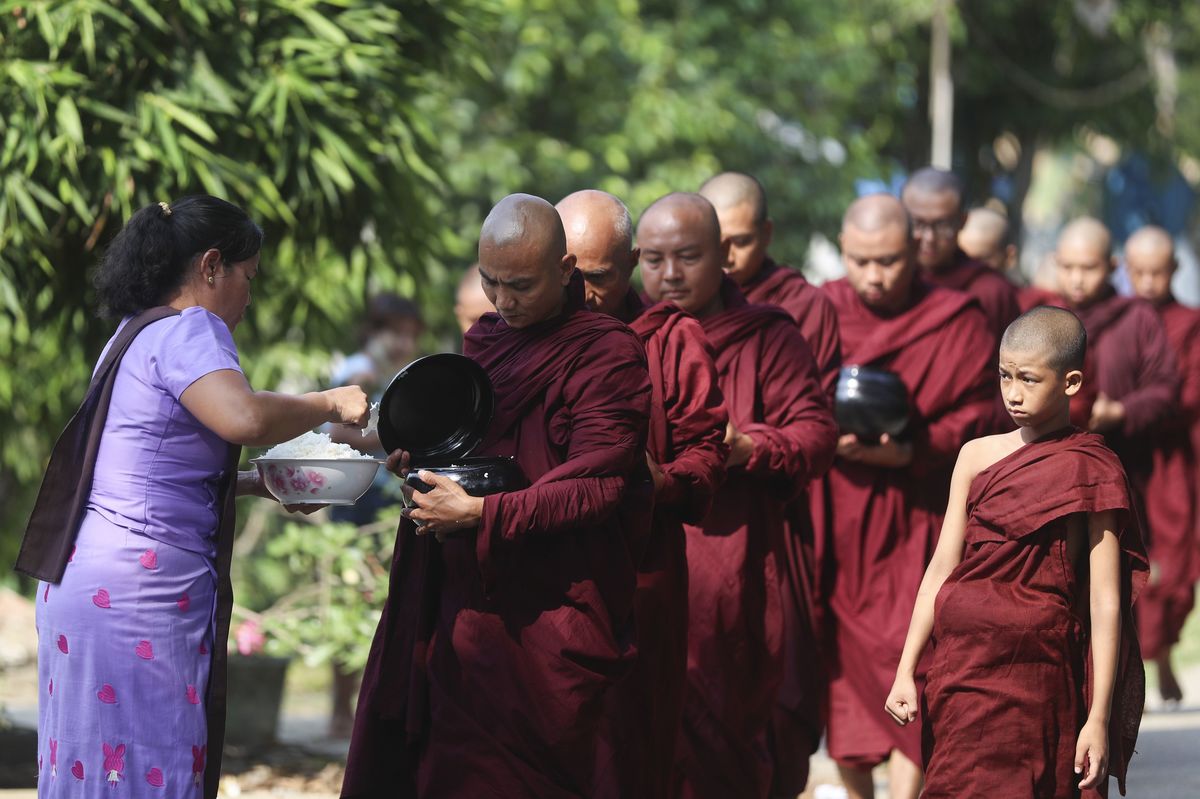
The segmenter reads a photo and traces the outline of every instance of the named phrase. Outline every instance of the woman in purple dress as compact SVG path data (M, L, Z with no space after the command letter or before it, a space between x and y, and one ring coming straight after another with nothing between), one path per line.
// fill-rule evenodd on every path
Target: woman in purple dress
M108 247L95 283L107 313L128 320L148 308L165 305L179 312L148 325L133 340L118 367L85 512L61 583L40 583L37 600L39 644L39 797L201 797L208 756L205 700L214 643L217 573L218 489L231 445L270 446L326 423L365 425L368 400L357 386L293 396L252 390L242 372L232 334L244 315L259 266L262 231L240 208L210 196L194 196L142 208ZM265 495L253 472L238 474L237 493Z

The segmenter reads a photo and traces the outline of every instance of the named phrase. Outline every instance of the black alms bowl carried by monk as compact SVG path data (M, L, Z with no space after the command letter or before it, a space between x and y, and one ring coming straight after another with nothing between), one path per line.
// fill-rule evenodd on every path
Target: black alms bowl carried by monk
M528 485L526 477L514 459L502 457L468 457L451 464L438 466L423 466L422 469L447 477L460 485L469 495L479 497L507 491L520 490ZM424 493L432 489L430 485L419 479L415 470L406 477L406 483L415 490Z
M416 490L427 491L431 488L415 477L415 472L423 468L455 479L470 495L479 496L524 488L529 482L514 459L502 457L467 457L484 439L494 411L495 395L486 371L473 360L459 354L441 353L420 358L400 370L390 383L381 400L378 432L382 446L389 453L399 448L409 452L412 472L407 480Z
M900 436L906 429L909 419L908 391L898 375L885 369L853 365L841 367L835 395L835 417L841 429L854 434L863 441L876 442L885 433L892 437Z

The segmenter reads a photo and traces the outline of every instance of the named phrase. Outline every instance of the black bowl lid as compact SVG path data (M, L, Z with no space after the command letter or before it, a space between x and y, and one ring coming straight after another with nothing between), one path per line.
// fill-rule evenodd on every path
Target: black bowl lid
M410 453L413 464L464 457L483 440L494 411L494 391L485 370L474 361L462 355L442 353L420 358L400 370L390 383L381 400L378 432L382 446L388 453L400 448Z

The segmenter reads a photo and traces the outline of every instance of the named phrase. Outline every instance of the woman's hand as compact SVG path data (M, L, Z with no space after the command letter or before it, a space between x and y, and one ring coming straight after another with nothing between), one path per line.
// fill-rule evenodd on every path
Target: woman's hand
M427 493L414 492L412 498L416 507L403 509L401 514L417 523L416 533L421 534L433 533L441 542L445 536L458 530L476 527L481 519L483 510L483 499L468 495L459 484L448 478L422 469L416 474L420 480L434 487Z
M916 720L918 712L918 702L915 681L912 676L898 674L890 691L885 703L885 710L899 726L904 726Z
M330 404L330 416L329 421L364 428L369 420L370 404L368 397L359 386L353 385L329 389L322 392Z
M1108 740L1107 725L1099 720L1089 719L1082 728L1077 741L1074 763L1074 773L1084 775L1078 786L1080 789L1095 788L1107 779L1108 759Z

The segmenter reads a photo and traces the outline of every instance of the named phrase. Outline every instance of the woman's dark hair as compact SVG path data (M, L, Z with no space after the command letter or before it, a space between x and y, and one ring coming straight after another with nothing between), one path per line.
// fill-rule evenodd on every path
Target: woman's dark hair
M143 207L135 213L107 247L94 281L103 312L106 316L128 316L162 303L168 294L183 284L189 266L195 257L210 249L219 250L226 265L251 258L261 250L264 235L262 230L241 208L221 199L207 195L191 195L170 203L157 203Z
M402 319L412 319L423 327L424 320L419 308L412 300L390 292L382 292L371 297L368 301L364 318L360 333L360 344L364 344L374 334L389 327L395 322Z

